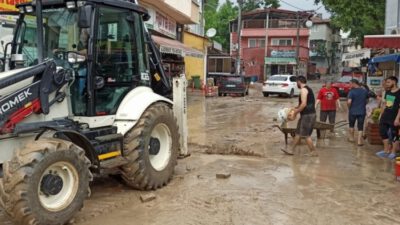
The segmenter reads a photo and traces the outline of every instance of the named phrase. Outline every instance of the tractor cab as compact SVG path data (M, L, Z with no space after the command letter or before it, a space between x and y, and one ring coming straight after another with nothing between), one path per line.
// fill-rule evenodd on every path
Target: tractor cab
M43 24L43 42L37 41L37 33L42 31L38 27L38 23L23 23L17 35L18 43L12 51L16 53L22 53L26 59L24 66L32 66L39 63L39 48L42 52L44 61L53 59L59 69L73 70L74 76L70 86L72 114L76 116L94 116L115 115L119 105L128 92L138 86L150 86L150 69L147 57L142 57L148 54L145 40L143 20L143 9L128 2L132 9L112 6L113 1L42 1L42 11L41 15ZM34 1L33 3L19 5L20 12L24 13L25 18L37 18L36 5ZM111 3L106 4L100 2Z

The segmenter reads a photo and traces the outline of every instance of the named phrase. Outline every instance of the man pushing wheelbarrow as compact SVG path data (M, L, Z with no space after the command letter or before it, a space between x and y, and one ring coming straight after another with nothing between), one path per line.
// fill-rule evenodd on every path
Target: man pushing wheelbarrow
M299 76L297 79L297 85L300 90L299 105L288 114L288 120L294 120L300 113L300 118L298 121L294 139L292 146L280 149L286 154L289 155L294 155L294 151L297 146L300 142L301 138L305 138L309 151L309 155L314 157L318 157L318 154L312 140L311 136L316 120L315 99L314 94L311 88L307 84L307 79L303 76Z

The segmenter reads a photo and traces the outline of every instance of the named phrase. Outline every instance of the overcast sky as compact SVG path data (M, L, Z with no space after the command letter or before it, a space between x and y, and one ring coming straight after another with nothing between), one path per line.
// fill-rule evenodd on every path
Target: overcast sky
M323 13L324 18L329 18L329 14L322 5L316 5L314 4L314 0L280 0L280 4L281 6L280 8L297 11L300 10L317 10L318 13ZM221 5L223 3L227 0L219 0ZM231 0L234 2L236 2L236 0Z

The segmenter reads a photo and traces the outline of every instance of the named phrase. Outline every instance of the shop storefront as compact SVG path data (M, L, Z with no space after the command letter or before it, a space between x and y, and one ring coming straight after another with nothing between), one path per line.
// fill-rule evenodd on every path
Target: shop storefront
M180 42L176 40L170 39L165 37L161 37L154 34L152 37L156 44L158 46L162 56L162 61L166 74L171 77L186 73L185 66L185 57L190 57L203 59L203 53L195 49L191 48Z
M371 88L372 89L378 89L382 87L382 80L390 76L395 76L399 78L400 70L400 54L392 54L388 55L378 56L373 58L369 61L368 72L368 84Z
M278 74L294 74L294 73L296 69L296 60L295 58L285 57L266 57L265 59L265 63L267 66L267 74L275 75Z

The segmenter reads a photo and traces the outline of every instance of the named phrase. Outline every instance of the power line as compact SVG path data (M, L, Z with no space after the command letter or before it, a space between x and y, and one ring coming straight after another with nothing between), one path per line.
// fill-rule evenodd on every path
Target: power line
M294 5L283 0L280 0L281 2L289 6L301 11L305 11L305 10Z

